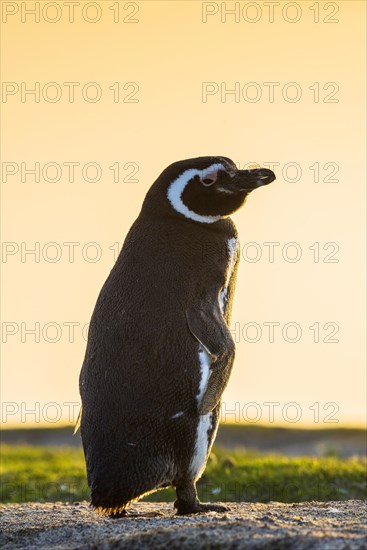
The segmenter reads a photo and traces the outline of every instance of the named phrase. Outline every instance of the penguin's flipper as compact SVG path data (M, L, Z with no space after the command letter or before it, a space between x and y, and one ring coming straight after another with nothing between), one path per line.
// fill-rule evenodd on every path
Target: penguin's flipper
M208 353L210 357L210 374L206 389L199 407L199 414L204 415L212 411L218 404L229 379L234 359L235 347L233 340L219 308L219 306L214 305L212 301L203 300L197 305L186 312L186 316L189 329L192 334Z
M199 405L199 415L205 415L213 411L213 410L220 402L224 390L228 383L230 376L234 360L234 354L230 357L224 357L211 365L211 372L205 392L201 402Z
M196 339L205 349L211 357L214 362L224 353L226 348L225 343L227 336L228 330L224 322L219 309L209 302L202 300L198 305L186 311L187 324L191 333Z

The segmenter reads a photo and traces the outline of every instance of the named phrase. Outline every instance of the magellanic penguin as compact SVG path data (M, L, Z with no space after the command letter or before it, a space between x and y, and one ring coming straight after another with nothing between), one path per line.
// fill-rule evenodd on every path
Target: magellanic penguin
M226 510L223 506L199 503L195 484L203 473L217 429L221 397L229 379L235 354L235 347L229 328L239 254L236 229L229 216L241 207L251 191L274 180L275 174L267 169L238 170L230 159L223 157L200 157L176 162L165 169L148 191L139 216L130 229L120 254L99 295L90 323L86 353L80 376L80 390L82 401L81 430L92 507L112 517L123 516L130 502L158 489L171 486L176 488L177 499L174 505L178 514Z

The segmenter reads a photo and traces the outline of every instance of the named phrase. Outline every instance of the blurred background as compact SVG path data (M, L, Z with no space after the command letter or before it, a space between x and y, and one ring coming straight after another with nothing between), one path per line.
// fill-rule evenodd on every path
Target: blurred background
M231 329L237 344L237 360L224 400L226 414L252 402L260 405L263 423L271 420L271 407L277 422L300 415L298 410L281 411L291 401L301 406L300 422L314 425L319 407L319 423L329 415L342 424L361 424L365 419L364 379L364 172L363 59L364 6L358 1L332 3L334 10L319 1L319 23L311 2L295 3L298 9L281 2L272 11L259 1L250 9L240 2L150 2L95 3L98 8L80 2L73 14L58 2L59 10L51 7L32 16L33 2L3 3L2 92L3 168L2 203L2 340L3 346L2 401L17 404L6 408L6 424L38 421L37 415L25 412L54 402L60 405L44 415L68 422L69 410L63 403L79 401L78 378L86 343L87 324L100 289L109 272L128 229L137 216L148 188L167 164L186 157L223 154L242 166L249 164L273 165L278 180L250 197L244 209L233 216L241 238L241 261ZM256 406L244 412L244 420L260 416ZM27 405L22 419L21 405Z
M231 329L237 345L236 365L223 398L222 419L229 426L219 428L218 444L286 454L347 457L364 453L365 391L365 311L364 307L365 193L365 4L359 1L317 2L232 2L168 1L106 2L2 2L2 281L2 334L1 411L4 443L80 445L80 437L70 438L79 410L78 379L85 349L88 323L100 289L114 263L128 229L138 215L145 194L160 172L173 161L196 156L219 155L230 157L241 167L257 164L273 168L278 178L273 184L253 194L234 218L241 239L241 259Z

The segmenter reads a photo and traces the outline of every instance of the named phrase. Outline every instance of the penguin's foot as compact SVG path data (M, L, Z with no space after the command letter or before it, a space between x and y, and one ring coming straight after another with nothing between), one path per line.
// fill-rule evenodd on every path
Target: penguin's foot
M196 485L193 480L186 479L185 481L176 486L177 500L175 501L174 506L177 510L177 515L183 515L205 513L213 511L216 512L225 512L229 509L226 506L209 503L210 504L201 504L197 496Z
M179 499L175 501L174 506L177 510L176 515L184 515L204 513L211 512L211 511L218 512L225 512L229 510L229 507L221 505L215 504L204 504L199 502L198 500L191 503Z

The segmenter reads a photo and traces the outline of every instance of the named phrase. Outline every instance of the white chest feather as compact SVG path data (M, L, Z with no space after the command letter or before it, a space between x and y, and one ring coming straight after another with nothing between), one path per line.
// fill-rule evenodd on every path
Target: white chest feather
M220 308L223 315L228 299L228 293L229 285L236 263L238 255L238 240L234 237L227 240L228 261L227 265L226 274L225 284L219 295L219 302Z
M210 431L212 428L212 420L213 412L200 416L197 428L196 439L194 451L191 461L190 468L192 476L196 481L201 476L204 471L210 448L209 447L210 443L209 436Z
M199 346L199 357L200 373L200 377L199 390L197 396L197 401L199 405L203 398L208 382L211 373L210 371L211 359L209 355L200 343Z
M213 413L207 413L209 414L199 416L196 434L196 438L194 452L191 461L190 468L192 476L196 480L199 478L204 470L210 449L210 441L214 440L209 435L212 429ZM199 347L200 380L198 391L196 398L199 405L203 399L211 373L210 369L211 361L210 356L201 344Z

